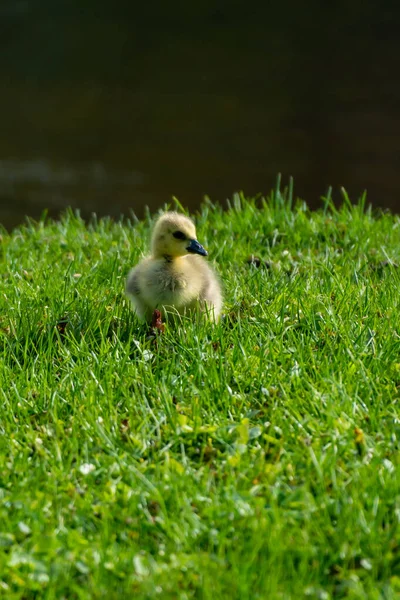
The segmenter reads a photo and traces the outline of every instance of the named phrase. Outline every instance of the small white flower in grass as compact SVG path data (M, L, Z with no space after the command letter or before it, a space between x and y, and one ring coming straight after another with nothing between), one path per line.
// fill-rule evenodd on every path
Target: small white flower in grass
M139 577L144 577L148 575L149 574L149 570L146 564L144 555L136 554L133 559L134 568L136 573Z
M84 463L79 467L79 471L84 475L88 475L89 474L95 470L95 465L94 465L90 463Z
M395 467L393 463L388 459L384 458L386 459L383 459L383 464L386 469L391 473L395 471Z
M143 356L143 360L147 362L148 361L152 359L154 355L152 352L148 350L144 350L142 356Z
M146 349L144 350L142 350L140 342L136 340L133 340L133 342L136 346L142 353L143 360L146 362L152 359L154 355L151 351Z
M21 532L27 535L28 535L31 533L31 529L28 525L21 521L21 522L18 523L18 527Z
M372 564L370 560L366 558L362 558L364 559L361 559L360 564L365 570L372 570Z

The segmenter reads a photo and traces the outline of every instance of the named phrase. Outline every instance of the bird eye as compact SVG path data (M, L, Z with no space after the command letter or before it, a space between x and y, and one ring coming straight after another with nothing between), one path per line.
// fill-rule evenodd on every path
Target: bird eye
M186 240L186 238L185 234L181 231L176 231L173 233L173 237L180 240Z

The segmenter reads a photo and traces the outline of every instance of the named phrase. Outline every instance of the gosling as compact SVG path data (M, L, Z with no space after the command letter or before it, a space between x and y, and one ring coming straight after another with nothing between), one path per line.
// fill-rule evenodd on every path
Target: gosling
M188 316L198 313L205 313L211 320L218 321L222 305L222 295L219 282L214 272L204 259L208 253L197 240L195 226L189 218L175 212L166 212L156 222L152 235L151 244L152 253L130 271L126 284L126 293L132 303L134 311L139 318L150 321L154 310L159 308L164 318L169 314Z

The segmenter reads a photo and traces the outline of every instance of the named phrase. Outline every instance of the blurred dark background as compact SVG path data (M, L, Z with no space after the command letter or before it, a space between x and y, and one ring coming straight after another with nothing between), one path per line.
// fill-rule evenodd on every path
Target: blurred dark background
M334 2L237 2L230 0L159 1L139 4L133 1L76 0L0 0L0 222L10 229L27 215L38 217L46 207L55 216L67 205L80 208L84 217L93 212L117 216L132 209L139 217L147 203L153 210L176 195L182 203L196 209L205 194L220 202L239 189L248 194L269 193L278 172L294 178L296 194L315 207L330 184L339 198L338 186L344 186L355 201L365 188L372 204L400 211L400 5L368 0Z

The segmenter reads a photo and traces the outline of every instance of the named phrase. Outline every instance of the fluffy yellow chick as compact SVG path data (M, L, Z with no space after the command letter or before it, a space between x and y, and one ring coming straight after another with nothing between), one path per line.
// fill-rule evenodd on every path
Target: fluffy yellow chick
M126 294L131 299L134 310L139 317L150 321L154 310L159 308L165 318L166 313L190 314L199 310L206 313L213 320L218 320L222 305L222 296L219 282L215 274L203 257L208 253L197 240L195 226L189 218L175 212L167 212L158 219L153 230L151 243L152 253L130 271L126 284Z

